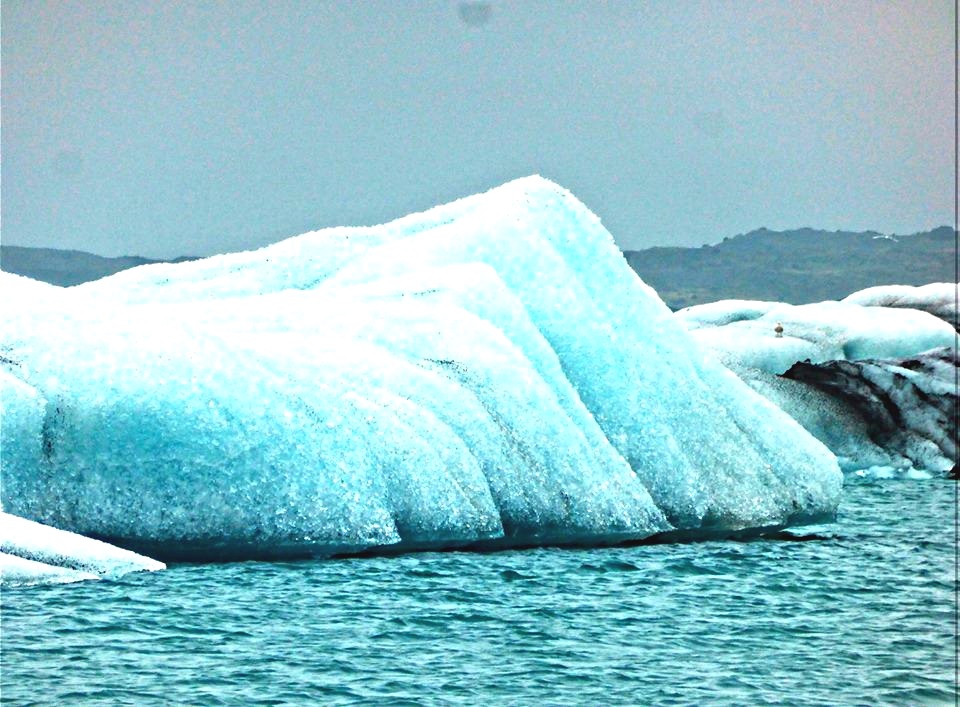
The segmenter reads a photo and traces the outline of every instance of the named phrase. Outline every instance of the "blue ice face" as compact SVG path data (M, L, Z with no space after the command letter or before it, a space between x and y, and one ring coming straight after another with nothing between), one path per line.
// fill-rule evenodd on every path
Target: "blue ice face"
M159 553L246 556L342 552L385 546L405 548L619 541L677 529L705 533L782 525L834 514L842 481L834 456L787 416L705 355L651 289L637 279L596 217L562 188L535 176L380 227L319 231L257 251L180 264L143 267L66 291L47 288L27 301L15 294L36 284L5 277L7 300L23 304L4 310L4 449L4 510Z

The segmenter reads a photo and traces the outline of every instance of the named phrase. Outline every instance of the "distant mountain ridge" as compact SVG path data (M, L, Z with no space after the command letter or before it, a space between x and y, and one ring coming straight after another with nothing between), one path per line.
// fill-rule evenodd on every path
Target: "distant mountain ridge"
M934 282L952 282L955 278L955 230L948 225L911 235L891 236L872 231L862 232L828 231L805 228L778 232L763 228L699 248L658 247L636 251L623 251L628 263L673 309L725 299L746 299L789 302L796 304L840 299L855 291L882 284L922 285Z
M135 266L160 262L179 262L195 259L191 257L181 257L171 261L156 260L135 256L105 257L77 250L65 250L1 245L0 250L0 270L61 286L70 286L102 278Z
M788 302L798 304L842 298L855 291L882 284L922 285L934 282L953 282L955 277L955 231L945 226L928 231L905 236L889 236L874 231L860 232L827 231L808 228L777 232L763 228L699 248L659 247L623 252L629 264L674 309L724 299L751 299ZM0 249L0 269L61 286L69 286L101 278L135 266L160 262L180 262L196 258L183 257L168 261L132 256L109 258L80 251L2 245Z

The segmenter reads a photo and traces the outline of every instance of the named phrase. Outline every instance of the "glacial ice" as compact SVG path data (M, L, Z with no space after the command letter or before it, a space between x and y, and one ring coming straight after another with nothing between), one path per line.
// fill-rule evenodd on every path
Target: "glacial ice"
M724 363L734 368L752 368L776 374L783 373L798 361L809 360L814 363L836 360L854 360L870 358L894 358L910 356L935 348L954 345L956 333L951 325L930 313L913 309L864 306L850 302L824 302L797 306L788 304L733 301L723 301L681 309L677 315L700 345ZM779 337L775 329L779 323L784 329Z
M0 280L8 306L1 312L3 369L4 443L16 452L3 458L4 510L159 556L244 557L353 552L368 549L614 542L676 531L705 535L818 520L834 514L842 481L834 456L787 415L704 354L655 293L634 275L599 220L567 191L534 176L377 227L324 229L254 251L184 263L145 266L32 300L21 278Z
M852 362L835 361L822 364L798 363L784 374L784 378L805 384L812 389L826 393L844 409L846 419L862 428L869 441L879 446L886 457L871 458L862 451L865 446L862 435L852 435L845 443L852 452L837 452L841 465L850 468L886 467L909 474L914 471L946 472L956 464L958 450L956 445L958 393L956 383L959 360L956 348L944 347L910 357L895 359L870 359ZM824 439L818 430L804 425L819 438Z
M166 567L162 563L103 542L54 528L0 511L0 583L6 586L71 582L88 579L115 578L134 571L156 571Z
M842 469L877 476L925 476L950 469L955 462L956 333L950 322L954 306L954 285L937 283L923 287L878 287L855 293L843 301L799 306L766 302L724 301L687 308L676 315L710 354L725 364L742 379L798 421L836 454ZM774 329L779 321L784 330L779 338Z
M742 379L793 417L835 454L842 469L880 478L917 476L923 478L949 470L955 462L957 453L954 443L956 349L939 349L904 359L871 359L853 362L797 363L783 377L755 369L737 369Z

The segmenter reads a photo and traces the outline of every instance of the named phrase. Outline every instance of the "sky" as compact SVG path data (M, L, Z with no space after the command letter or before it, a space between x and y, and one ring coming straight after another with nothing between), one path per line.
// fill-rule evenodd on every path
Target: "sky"
M954 222L954 2L948 1L755 2L493 0L489 3L301 0L58 2L3 0L1 11L2 243L165 258L247 249L324 226L376 224L536 172L562 184L598 214L622 248L712 243L760 227L779 229L802 227L908 233Z

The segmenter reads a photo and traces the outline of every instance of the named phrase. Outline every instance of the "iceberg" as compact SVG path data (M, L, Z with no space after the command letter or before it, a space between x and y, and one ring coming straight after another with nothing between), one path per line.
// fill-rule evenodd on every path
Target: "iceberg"
M755 300L722 300L679 309L676 315L689 331L695 330L706 327L720 327L737 322L752 321L760 318L769 312L781 306L781 303Z
M919 288L892 286L869 288L840 301L797 306L786 304L731 300L690 307L675 315L710 354L803 425L810 432L834 452L843 470L882 477L925 476L950 470L956 462L957 350L956 346L954 284L937 283Z
M835 513L843 479L833 455L796 422L704 353L654 292L633 273L597 217L565 190L542 178L532 177L383 225L315 231L254 251L183 263L145 266L31 300L21 279L0 279L6 300L21 303L2 311L3 405L13 410L2 434L15 453L4 457L4 510L163 558L272 557L436 548L608 543L676 535L699 537L824 520Z
M897 359L868 359L856 361L798 362L780 376L753 369L739 369L738 374L756 390L778 405L833 451L843 471L882 477L929 476L951 470L957 459L956 434L957 410L956 375L959 362L956 348L940 348L913 356Z

